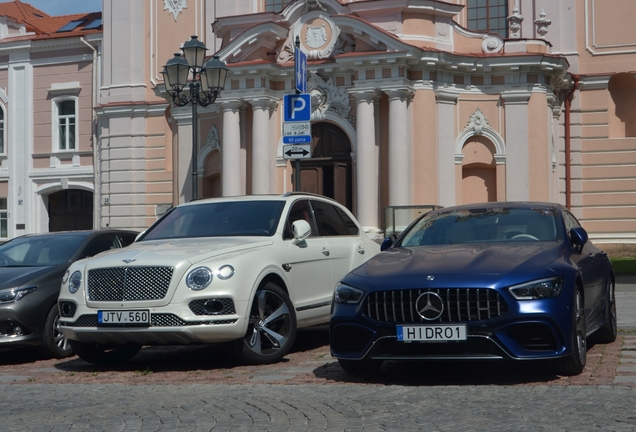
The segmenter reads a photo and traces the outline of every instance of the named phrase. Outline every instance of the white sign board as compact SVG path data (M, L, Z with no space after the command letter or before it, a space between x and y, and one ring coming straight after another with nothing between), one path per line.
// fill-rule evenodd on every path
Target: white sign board
M311 122L287 122L283 124L283 136L294 136L307 135L311 135Z
M311 144L295 144L293 145L283 145L283 155L284 159L302 159L311 158Z

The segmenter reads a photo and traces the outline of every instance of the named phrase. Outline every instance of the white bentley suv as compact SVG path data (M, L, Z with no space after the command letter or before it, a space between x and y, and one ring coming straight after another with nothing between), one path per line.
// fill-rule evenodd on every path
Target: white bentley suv
M138 353L142 345L197 344L228 342L227 346L241 361L254 364L276 362L285 356L293 344L297 328L328 323L334 287L341 278L379 252L379 246L365 234L354 217L345 207L330 199L318 195L291 193L281 196L247 196L200 200L174 207L149 228L131 246L74 263L63 278L59 300L60 328L80 358L95 364L112 364L128 361Z

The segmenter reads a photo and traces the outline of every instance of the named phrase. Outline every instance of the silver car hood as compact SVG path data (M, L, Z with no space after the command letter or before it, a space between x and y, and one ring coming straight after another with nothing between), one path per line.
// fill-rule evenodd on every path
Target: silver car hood
M193 264L218 256L242 253L248 250L272 245L273 241L271 237L210 237L204 238L169 239L145 241L134 243L124 248L103 253L88 260L87 267L93 268L112 267L118 267L126 265L170 266L175 267L186 262Z

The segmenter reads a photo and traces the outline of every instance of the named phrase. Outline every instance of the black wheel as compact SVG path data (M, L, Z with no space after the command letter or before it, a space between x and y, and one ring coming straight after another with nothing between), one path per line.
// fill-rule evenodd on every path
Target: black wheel
M73 350L67 338L60 332L59 317L59 310L58 310L57 304L52 307L47 316L43 330L42 349L42 353L45 357L64 358L73 355Z
M572 328L570 336L570 341L573 351L570 355L559 360L556 364L556 370L558 374L568 376L577 375L581 373L585 367L587 346L585 317L584 312L584 303L583 296L580 289L576 289L573 302L572 317Z
M97 365L114 365L124 363L133 358L141 350L141 345L135 344L127 344L123 345L115 344L108 344L86 343L73 340L69 340L71 346L77 355L84 361Z
M240 361L250 364L265 364L280 361L289 351L294 343L296 332L296 317L293 305L287 294L277 284L269 282L256 292L250 311L248 328L245 337L233 343L234 352Z
M368 375L372 373L377 372L381 367L384 361L380 360L355 360L337 359L342 369L346 372L353 375Z
M594 335L595 340L601 343L611 343L615 341L617 337L617 313L615 295L615 287L614 282L610 277L608 279L605 296L604 324Z

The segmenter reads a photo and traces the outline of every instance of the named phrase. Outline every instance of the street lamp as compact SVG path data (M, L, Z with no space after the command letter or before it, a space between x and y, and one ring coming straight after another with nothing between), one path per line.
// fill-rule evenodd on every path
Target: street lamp
M180 47L183 53L176 53L165 65L162 72L166 88L176 106L192 105L192 199L198 198L197 148L198 144L197 121L197 106L206 107L214 102L224 87L228 69L225 63L216 56L204 62L206 49L205 44L198 40L198 36L194 35ZM192 80L188 81L190 71L192 75Z

